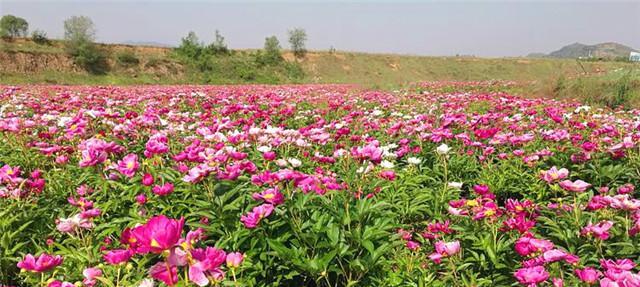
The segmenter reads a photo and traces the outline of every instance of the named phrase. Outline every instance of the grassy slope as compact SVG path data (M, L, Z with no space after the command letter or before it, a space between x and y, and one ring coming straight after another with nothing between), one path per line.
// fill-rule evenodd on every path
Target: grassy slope
M306 75L302 82L317 83L356 83L366 87L393 88L410 82L444 80L463 81L486 80L496 79L522 81L553 82L559 77L570 79L584 76L584 71L590 77L609 74L609 72L622 68L623 70L638 69L638 65L618 62L582 62L582 67L576 60L556 59L504 58L434 57L356 53L352 52L311 52L300 63L304 69ZM163 83L167 84L198 83L202 77L195 72L188 71L179 75L159 75L151 73L142 66L134 69L115 69L107 75L92 75L58 71L54 69L38 73L25 74L0 72L0 83L10 84L25 83L96 84L144 84ZM55 54L64 53L63 42L53 41L51 45L39 45L23 40L18 40L11 43L0 42L0 52L50 53ZM121 51L126 50L133 51L143 62L152 59L161 59L168 60L170 50L165 48L122 45L101 45L112 56ZM285 59L295 61L290 53L285 53Z

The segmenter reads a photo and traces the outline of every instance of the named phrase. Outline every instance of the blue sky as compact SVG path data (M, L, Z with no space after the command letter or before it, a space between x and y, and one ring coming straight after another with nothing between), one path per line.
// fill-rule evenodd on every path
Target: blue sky
M276 35L285 47L287 29L301 27L307 30L309 49L325 50L334 47L339 50L426 55L451 55L460 54L493 57L526 55L531 52L550 52L570 43L579 42L589 44L614 41L640 49L640 1L584 1L580 2L558 1L410 1L288 1L284 2L260 1L69 1L32 1L0 0L0 14L13 14L29 20L30 27L45 30L50 37L62 37L64 19L72 15L86 15L93 19L97 29L98 42L125 42L130 41L175 44L192 29L205 42L212 40L215 29L219 29L231 48L260 48L267 36Z

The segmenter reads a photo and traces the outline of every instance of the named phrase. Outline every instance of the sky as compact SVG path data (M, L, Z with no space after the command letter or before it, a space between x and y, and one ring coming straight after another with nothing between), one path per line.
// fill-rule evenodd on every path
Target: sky
M52 38L61 38L63 34L63 20L73 15L83 15L92 18L97 30L97 41L113 43L134 42L153 42L175 45L190 31L194 31L205 43L212 40L216 29L220 30L230 48L238 49L263 47L264 38L275 34L286 49L287 30L297 27L305 29L308 36L307 48L311 50L327 50L332 47L344 51L442 56L457 55L472 55L484 57L522 56L534 52L551 52L565 45L577 42L591 44L614 41L640 50L640 0L624 1L583 1L579 2L557 1L407 1L252 1L168 1L150 0L144 1L38 0L0 0L0 15L11 14L25 18L30 24L30 29L42 29Z

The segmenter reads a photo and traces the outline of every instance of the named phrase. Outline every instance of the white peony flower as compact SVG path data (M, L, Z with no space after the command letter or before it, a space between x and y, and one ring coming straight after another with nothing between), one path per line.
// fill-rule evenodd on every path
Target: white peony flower
M380 164L380 166L386 169L392 169L394 168L394 164L392 162L385 160L383 160Z
M451 148L447 145L445 144L441 144L441 145L437 147L436 152L441 155L445 155L448 154Z
M463 185L463 183L461 182L449 182L448 185L449 188L461 189Z
M416 157L410 157L406 159L409 164L413 164L416 165L421 163L421 159L420 159Z
M293 167L297 167L301 166L302 162L298 159L294 158L288 158L287 160Z

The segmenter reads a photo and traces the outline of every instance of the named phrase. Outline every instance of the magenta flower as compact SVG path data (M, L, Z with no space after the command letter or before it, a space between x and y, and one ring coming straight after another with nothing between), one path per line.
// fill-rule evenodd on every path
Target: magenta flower
M226 262L227 266L231 268L235 268L239 267L242 263L244 259L244 254L239 252L233 252L228 254L227 253Z
M530 267L521 268L516 271L514 275L520 284L525 284L529 286L536 286L536 284L543 282L549 278L549 274L543 266L536 266Z
M253 208L251 212L246 215L241 216L240 220L245 226L247 228L251 229L256 228L260 221L264 218L269 216L274 210L274 206L270 204L266 203L259 206Z
M133 252L129 249L118 249L114 250L110 250L105 254L103 256L104 261L111 265L118 265L128 261L133 255Z
M559 183L560 187L568 191L575 192L583 192L588 188L592 185L581 180L577 180L573 182L569 180L564 180Z
M569 173L569 171L565 168L558 169L556 168L558 167L554 166L552 168L547 171L541 171L540 175L543 180L550 184L556 181L561 180L567 177Z
M184 218L178 219L180 220L170 219L163 215L159 215L150 219L146 224L131 229L131 236L134 238L138 248L136 250L137 253L145 253L149 252L158 253L171 249L180 239L184 223Z
M222 250L211 247L207 247L206 249L195 249L191 251L191 255L196 263L189 266L189 279L199 286L206 286L209 282L209 277L213 277L213 272L219 272L220 265L225 262L227 257L226 253Z
M392 170L384 170L380 172L379 175L382 178L390 181L394 181L396 177L396 175L394 171Z
M154 177L150 174L149 173L145 173L142 178L142 184L146 186L150 186L153 185L154 181Z
M74 287L76 286L72 283L68 282L63 282L58 280L54 280L47 284L47 287Z
M253 199L258 200L262 200L275 206L276 206L283 203L284 202L284 198L283 193L279 192L277 188L270 188L260 193L254 193L252 196Z
M167 144L168 140L165 134L155 134L147 141L146 146L146 150L144 151L144 155L148 158L149 158L156 154L161 154L165 153L169 151L169 148Z
M538 239L528 236L524 236L517 240L514 246L516 252L522 256L527 256L533 253L540 252L545 252L552 249L554 245L551 241L542 239Z
M132 177L134 176L136 171L138 170L140 165L138 161L138 158L136 154L127 154L122 160L118 161L118 163L117 170L124 175L128 177Z
M451 256L457 254L460 250L460 242L456 240L457 241L448 242L440 241L436 242L435 247L436 252L440 253L444 256Z
M161 196L165 196L171 194L174 190L174 185L171 183L166 183L162 185L156 185L152 188L152 192L157 195Z
M608 231L612 227L614 223L611 221L606 220L608 221L602 221L595 225L591 224L593 223L588 223L588 225L581 230L581 235L588 236L592 235L602 240L604 240L608 239L610 235Z
M177 266L166 263L161 261L152 266L149 270L149 275L154 279L164 282L166 285L171 286L175 285L178 282L179 278L177 274Z
M53 256L45 253L42 253L40 256L36 257L28 253L23 260L17 263L17 267L23 270L37 273L44 272L48 271L62 264L63 260L61 256L57 255Z
M599 271L595 269L590 267L587 267L583 269L575 269L576 276L582 281L589 284L593 284L597 283L602 275L603 274Z
M414 251L420 248L420 244L418 242L411 240L410 240L406 242L406 246L409 250Z
M94 286L97 282L96 277L101 277L102 275L102 271L98 268L92 267L94 268L88 268L84 269L82 275L83 273L84 278L82 282L86 286L90 287Z
M20 172L20 167L13 167L13 168L7 164L4 165L4 166L0 168L0 182L17 183L21 182L23 180L20 176L21 170Z

